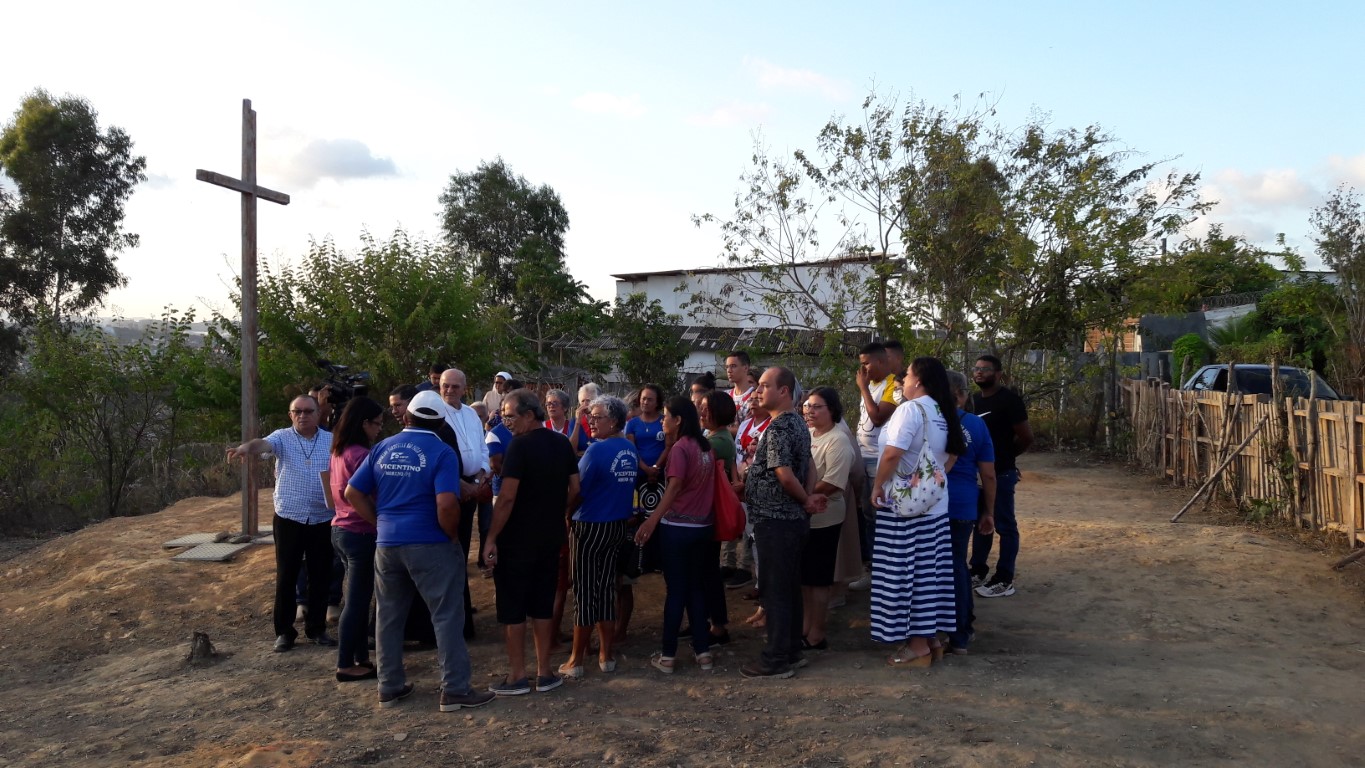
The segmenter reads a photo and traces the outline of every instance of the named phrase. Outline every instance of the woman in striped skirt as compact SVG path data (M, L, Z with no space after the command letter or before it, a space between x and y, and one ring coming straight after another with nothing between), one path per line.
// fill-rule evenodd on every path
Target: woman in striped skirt
M946 495L926 514L913 518L898 517L890 510L889 485L896 472L911 473L926 439L940 470L950 466L949 456L963 453L964 442L945 367L934 357L915 358L907 370L903 386L904 401L893 414L882 434L885 441L874 484L874 502L877 507L872 569L871 624L872 639L897 646L887 662L894 667L927 667L943 652L936 633L954 631L956 623L951 539Z
M620 434L627 420L628 407L619 397L602 396L593 400L589 407L589 427L594 441L579 462L580 493L569 505L577 508L572 518L573 560L573 585L576 607L571 656L558 670L562 676L581 679L593 627L598 629L600 645L598 666L604 672L613 672L617 665L612 651L617 613L617 561L620 545L626 534L626 522L632 514L639 461L635 446Z

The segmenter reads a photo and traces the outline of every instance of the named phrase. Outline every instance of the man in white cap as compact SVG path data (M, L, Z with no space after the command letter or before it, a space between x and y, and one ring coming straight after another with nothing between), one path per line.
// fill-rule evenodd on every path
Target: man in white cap
M490 415L500 413L500 408L502 400L507 388L507 382L512 379L511 373L500 371L495 375L492 389L484 394L482 400Z
M441 674L440 711L446 712L488 704L494 695L472 690L470 658L462 634L465 606L461 593L465 582L466 561L458 548L460 463L455 452L434 434L444 421L448 408L436 391L419 392L408 404L402 433L378 443L352 477L344 495L360 515L378 526L375 572L377 602L376 639L380 706L390 707L412 694L415 686L407 681L403 660L404 623L414 599L419 597L429 608L436 632L437 652Z

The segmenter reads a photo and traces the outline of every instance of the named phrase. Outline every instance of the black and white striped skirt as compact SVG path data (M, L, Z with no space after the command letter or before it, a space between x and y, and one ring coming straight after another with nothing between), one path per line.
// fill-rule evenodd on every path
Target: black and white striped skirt
M575 604L575 626L587 626L616 619L617 565L621 542L626 532L626 520L608 522L589 522L575 521L572 526L573 538L573 573Z
M901 518L880 509L877 513L872 565L871 612L871 635L874 640L887 643L900 643L911 637L929 637L939 631L950 632L956 628L953 563L949 520L946 514L931 515L915 518Z

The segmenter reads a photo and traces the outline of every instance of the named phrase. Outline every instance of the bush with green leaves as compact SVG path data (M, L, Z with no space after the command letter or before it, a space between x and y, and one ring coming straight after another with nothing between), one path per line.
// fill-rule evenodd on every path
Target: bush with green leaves
M1207 342L1196 333L1188 333L1175 340L1172 344L1172 372L1177 380L1173 383L1178 386L1182 383L1184 378L1208 362L1211 357L1212 351Z

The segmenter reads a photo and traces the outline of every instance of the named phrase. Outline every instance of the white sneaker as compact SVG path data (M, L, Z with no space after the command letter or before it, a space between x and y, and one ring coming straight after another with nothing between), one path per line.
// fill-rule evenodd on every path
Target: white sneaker
M994 598L1011 596L1015 594L1016 590L1012 582L996 582L996 583L984 585L975 589L975 593L979 596L985 598Z
M848 583L848 589L856 591L864 591L870 589L871 582L871 578L870 574L865 574L864 576Z
M341 606L331 606L329 605L327 609L326 620L327 624L338 624L341 614Z
M296 606L295 623L305 621L307 612L305 605L300 604Z

